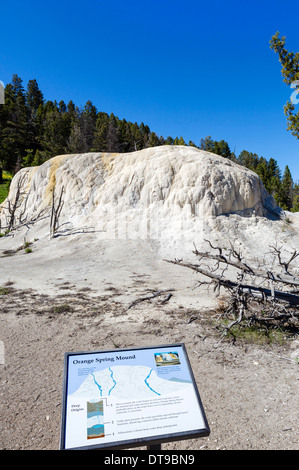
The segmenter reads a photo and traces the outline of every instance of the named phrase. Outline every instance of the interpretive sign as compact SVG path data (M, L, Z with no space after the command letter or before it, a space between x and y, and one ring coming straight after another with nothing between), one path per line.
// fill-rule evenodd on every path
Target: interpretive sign
M65 353L62 419L60 449L96 449L123 448L159 444L170 441L207 436L210 431L184 344L177 344L127 349L118 349L105 351Z

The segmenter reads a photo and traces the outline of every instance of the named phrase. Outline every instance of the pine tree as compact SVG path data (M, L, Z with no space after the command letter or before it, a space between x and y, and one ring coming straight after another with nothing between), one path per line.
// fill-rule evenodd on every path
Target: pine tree
M134 137L133 139L134 129L132 123L128 122L124 119L122 119L122 120L118 122L119 129L120 143L120 150L123 152L129 152L134 151L135 148L134 143Z
M255 169L255 171L262 181L264 185L266 190L270 193L270 188L271 184L268 175L268 164L265 158L261 157Z
M37 150L34 156L33 160L31 164L31 166L40 166L45 160L42 153L38 150Z
M29 80L27 87L26 98L26 104L31 116L31 117L35 118L39 106L44 104L44 99L43 94L39 88L39 87L36 80L35 79L33 80Z
M231 157L231 153L230 148L227 142L223 140L219 141L214 141L213 146L213 153L217 154L225 158L229 158Z
M292 201L292 212L299 212L299 184L297 183L295 183L293 188Z
M84 152L89 152L92 147L93 143L96 126L97 114L97 110L90 100L88 100L85 105L83 112L82 112L79 120L82 137L84 144Z
M165 142L165 145L174 145L174 139L170 136L168 136Z
M33 149L26 149L25 152L25 156L23 158L23 165L24 167L28 167L32 166L32 163L34 159L34 153Z
M27 146L35 152L36 150L41 148L42 121L41 116L41 112L44 102L43 94L39 88L36 79L32 80L29 80L27 87L26 98L26 105L28 112L28 127L27 142Z
M269 193L276 199L278 196L281 190L281 172L278 165L276 160L272 158L270 158L270 159L267 163L267 179L266 188Z
M150 131L151 133L149 126L146 125L142 122L141 121L140 127L140 131L141 139L142 139L140 143L140 149L147 148L148 146L147 144L150 137Z
M79 123L80 113L79 109L75 105L71 99L67 106L67 111L66 115L67 115L69 129L67 143L67 152L72 153L81 153L82 143L81 132Z
M290 211L292 207L292 196L293 182L292 178L291 173L288 166L286 166L285 169L284 174L282 178L281 185L280 206L282 209Z
M1 131L0 154L0 160L4 169L15 172L19 166L19 162L21 161L27 146L26 143L28 132L28 115L26 106L25 93L22 84L22 79L15 74L13 76L12 83L7 85L5 89L5 104L0 106L4 108L1 113Z
M257 168L259 162L259 158L257 154L244 150L239 154L238 161L238 163L243 166L253 171Z
M78 113L77 112L76 107L72 100L71 99L67 105L67 113L68 115L70 120L71 126L74 124L78 117Z
M203 139L201 139L200 145L200 149L205 150L203 151L213 152L214 150L214 142L211 137L212 136L208 136Z
M6 103L7 97L6 95L5 99L5 103L4 105L0 105L0 172L2 177L2 170L7 167L6 166L6 158L5 151L3 143L4 143L5 129L7 125L8 110L7 101ZM7 86L6 89L4 90L7 90Z
M293 201L292 213L293 212L299 212L299 195L295 195Z
M23 81L17 74L13 74L12 79L12 88L13 94L15 97L20 96L25 97L25 92L22 84L23 82Z
M118 123L118 119L115 117L113 113L111 113L109 117L108 129L107 134L107 151L110 153L117 153L121 151L121 146L120 131Z
M70 135L70 129L68 117L66 112L61 112L56 101L47 101L43 109L43 124L42 147L42 154L44 158L50 158L56 155L66 154Z
M178 144L176 145L180 145L185 146L187 145L185 142L185 141L182 136L181 136L179 140L178 139Z
M131 138L132 146L131 151L135 151L140 150L143 148L144 148L144 141L142 133L139 125L135 122L134 124L131 124Z
M106 152L107 150L107 137L109 125L109 118L108 114L99 111L96 122L96 126L91 150L95 152Z
M154 147L159 145L159 139L155 132L151 132L149 138L149 139L147 143L147 147Z
M280 63L282 64L282 72L283 80L287 85L291 85L294 82L299 80L299 52L296 53L288 52L285 47L286 37L279 38L281 33L277 32L272 38L270 42L270 48L274 50L278 54ZM287 127L296 138L299 138L299 111L296 112L294 103L292 101L288 101L284 107L284 112L287 117L288 126Z

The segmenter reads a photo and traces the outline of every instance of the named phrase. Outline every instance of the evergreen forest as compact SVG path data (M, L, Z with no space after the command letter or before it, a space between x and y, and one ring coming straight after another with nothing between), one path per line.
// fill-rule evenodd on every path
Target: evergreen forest
M5 88L5 104L0 106L0 186L5 183L5 174L13 175L21 168L31 166L37 166L56 155L72 153L103 152L130 152L160 145L184 145L193 146L220 155L252 170L259 175L266 189L275 199L277 203L281 208L295 212L299 211L299 183L294 183L288 165L282 174L275 158L268 159L244 149L238 156L230 149L229 145L225 140L215 141L209 136L202 138L197 146L193 141L185 142L183 137L159 136L143 123L137 124L107 113L97 110L90 100L86 102L85 106L80 108L72 101L66 102L46 101L35 78L29 81L25 90L21 77L15 74Z

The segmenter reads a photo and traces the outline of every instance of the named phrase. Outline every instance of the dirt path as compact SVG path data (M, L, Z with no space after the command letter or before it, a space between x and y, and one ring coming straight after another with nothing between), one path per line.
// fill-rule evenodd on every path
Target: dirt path
M186 346L211 431L210 437L165 444L162 449L240 449L269 449L293 450L298 449L299 436L298 417L298 364L290 358L297 341L288 341L282 346L263 346L223 343L217 345L219 338L205 314L177 305L174 299L162 306L155 302L143 302L128 310L115 286L106 284L106 295L97 296L87 290L70 291L68 283L61 283L58 293L52 297L27 289L23 291L13 288L1 294L0 337L4 350L0 356L0 449L58 449L60 432L63 366L64 352L108 349L184 342Z

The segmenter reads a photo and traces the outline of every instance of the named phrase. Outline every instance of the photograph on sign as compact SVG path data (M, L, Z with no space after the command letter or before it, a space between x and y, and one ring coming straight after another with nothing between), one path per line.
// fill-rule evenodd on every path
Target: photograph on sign
M189 438L208 436L209 428L184 344L180 344L128 349L90 352L66 353L65 360L61 438L60 448L65 449L126 447L146 444L150 442L164 442Z

